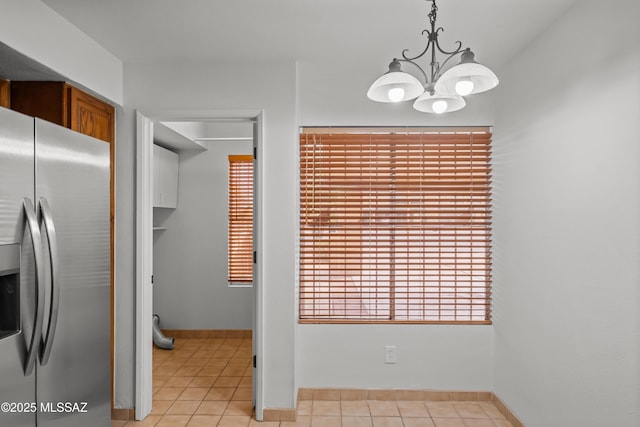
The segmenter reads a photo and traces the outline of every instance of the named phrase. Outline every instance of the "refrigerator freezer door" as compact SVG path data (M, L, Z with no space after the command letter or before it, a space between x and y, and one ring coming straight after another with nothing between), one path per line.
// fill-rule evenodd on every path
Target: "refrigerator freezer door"
M24 409L24 404L36 403L35 371L26 376L24 372L27 349L33 332L36 291L33 256L29 234L25 229L25 219L23 203L25 196L33 201L34 191L34 119L0 107L0 245L21 244L21 263L19 294L19 333L7 336L0 340L0 401L14 405L15 412L0 411L0 426L31 427L35 424L36 416L33 412L18 412L18 409Z
M51 219L55 226L57 244L59 300L57 315L57 324L49 358L38 366L38 399L45 409L38 414L38 427L60 427L109 426L111 405L110 390L110 164L108 143L36 119L36 200L46 199L50 208ZM45 314L43 336L48 334L49 316L57 307L49 307Z

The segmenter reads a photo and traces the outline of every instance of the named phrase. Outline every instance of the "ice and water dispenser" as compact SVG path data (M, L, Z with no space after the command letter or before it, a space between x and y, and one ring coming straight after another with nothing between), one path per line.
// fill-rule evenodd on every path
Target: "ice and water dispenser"
M0 245L0 339L7 337L19 332L20 328L20 278L19 274L20 268L20 259L21 253L19 244L10 244L6 245Z

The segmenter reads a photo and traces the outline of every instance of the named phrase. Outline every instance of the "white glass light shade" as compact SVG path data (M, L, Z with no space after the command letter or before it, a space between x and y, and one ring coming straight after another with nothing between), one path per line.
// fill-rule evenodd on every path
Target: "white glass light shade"
M448 94L457 94L456 89L456 84L462 80L470 80L473 84L473 90L467 94L473 94L483 92L492 89L498 85L499 81L496 75L487 67L481 64L474 62L468 62L466 63L461 63L451 68L441 75L435 85L435 90L441 93Z
M422 112L439 114L447 112L451 112L459 110L465 107L466 103L462 97L455 95L447 95L436 92L432 95L427 91L414 102L413 107L415 109ZM442 101L446 102L446 110L442 110L443 105Z
M367 93L368 98L374 101L381 102L400 102L413 99L421 95L424 91L424 87L417 78L410 74L400 71L393 71L385 74L378 78L370 87ZM403 95L400 90L395 89L402 89Z

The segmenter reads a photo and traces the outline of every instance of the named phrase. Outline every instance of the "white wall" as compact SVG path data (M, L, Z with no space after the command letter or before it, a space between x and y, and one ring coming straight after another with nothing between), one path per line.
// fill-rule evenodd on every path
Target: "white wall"
M298 337L298 354L299 387L355 388L366 389L453 390L492 391L493 332L492 326L380 325L300 325ZM387 345L397 346L397 364L385 364L384 349Z
M0 5L0 40L15 50L41 63L75 83L117 104L123 104L123 67L122 62L84 33L63 18L39 0L1 0Z
M576 1L573 7L508 66L498 91L494 149L495 299L495 391L529 427L554 426L640 426L640 233L640 139L640 35L638 24L640 5L636 0L596 1Z
M228 287L227 275L228 245L228 175L229 169L228 154L252 154L252 141L214 141L205 144L208 149L204 151L184 151L180 154L178 188L178 209L154 209L154 224L168 229L154 232L154 312L160 316L162 329L252 329L253 305L252 300L253 288Z
M489 326L380 325L316 325L302 324L298 326L297 364L298 387L352 387L370 389L416 389L493 391L493 328ZM367 87L386 69L385 57L379 64L345 63L335 64L301 63L298 68L300 126L396 126L493 125L493 97L490 93L469 97L467 108L455 113L439 116L415 112L409 103L391 105L372 102L366 96ZM384 349L385 345L396 345L399 362L395 365L384 365Z
M294 261L296 211L296 194L295 190L297 142L295 100L295 63L247 64L170 64L129 64L125 66L125 104L142 111L213 110L223 111L242 110L263 110L264 136L258 155L258 176L261 199L258 206L262 239L258 248L258 267L262 275L264 343L262 366L264 371L264 406L268 408L294 407L295 336ZM122 185L135 186L135 167L121 174Z

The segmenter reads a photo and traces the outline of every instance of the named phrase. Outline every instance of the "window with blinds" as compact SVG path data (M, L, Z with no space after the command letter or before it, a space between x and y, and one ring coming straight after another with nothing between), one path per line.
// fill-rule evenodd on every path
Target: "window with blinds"
M249 155L229 155L229 197L228 204L229 208L228 229L228 280L230 284L235 285L251 284L253 279L253 157Z
M452 323L487 324L491 322L491 134L489 128L316 129L302 129L300 140L300 321L312 323Z

